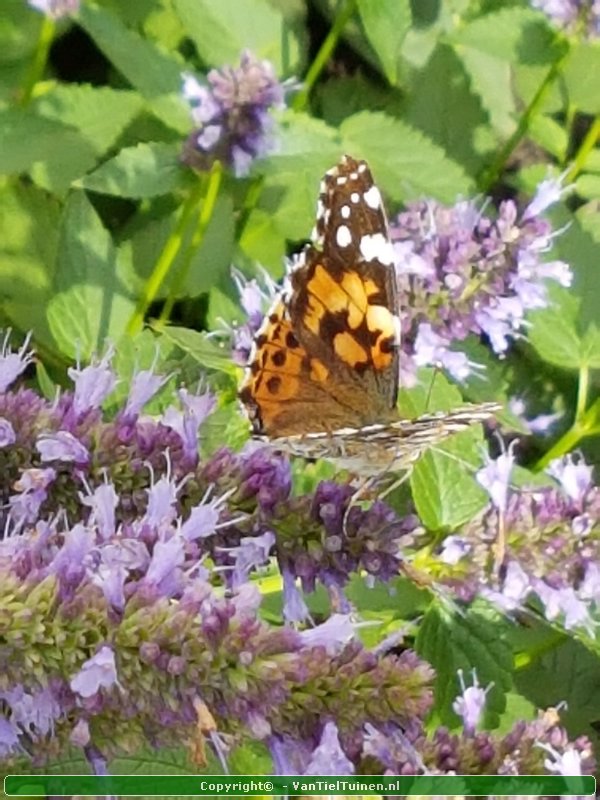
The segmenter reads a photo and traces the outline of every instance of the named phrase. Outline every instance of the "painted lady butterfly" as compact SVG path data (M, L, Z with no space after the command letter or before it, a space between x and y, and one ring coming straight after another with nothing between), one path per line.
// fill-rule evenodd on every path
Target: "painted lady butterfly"
M316 224L310 245L306 247L289 276L286 286L269 311L256 335L240 396L252 421L254 436L285 452L310 459L327 458L358 475L372 476L389 471L404 470L433 444L472 425L487 420L501 407L494 403L466 405L449 412L427 414L411 420L400 419L396 407L399 379L399 353L400 331L393 255L382 198L366 163L345 155L337 166L327 172L321 185Z

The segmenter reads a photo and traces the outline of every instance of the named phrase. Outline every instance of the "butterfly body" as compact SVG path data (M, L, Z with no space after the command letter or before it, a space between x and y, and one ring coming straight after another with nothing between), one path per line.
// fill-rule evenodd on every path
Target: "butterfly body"
M256 335L240 396L252 423L254 437L271 443L275 448L306 458L328 458L357 474L375 475L383 471L405 469L430 445L491 416L498 408L494 403L463 407L452 412L425 415L414 420L399 420L396 406L399 380L400 325L393 253L382 199L366 163L344 156L338 165L325 174L321 187L312 239L295 264L281 295L277 298Z

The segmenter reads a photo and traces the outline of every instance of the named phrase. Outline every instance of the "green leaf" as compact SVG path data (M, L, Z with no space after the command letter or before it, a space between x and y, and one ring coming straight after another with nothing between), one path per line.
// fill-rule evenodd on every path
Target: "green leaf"
M590 652L580 643L572 639L555 641L555 646L538 654L529 667L518 671L515 676L515 682L519 691L532 701L536 706L544 708L564 703L561 713L561 719L573 736L578 735L588 735L598 743L597 723L600 718L600 661L598 654Z
M37 383L41 392L46 399L51 402L55 401L57 395L58 387L52 380L42 361L36 359L35 366Z
M74 192L70 197L64 212L61 230L57 270L53 295L48 305L48 324L61 351L71 358L80 357L85 361L93 354L103 350L107 340L117 343L135 307L132 299L126 296L118 276L119 269L115 249L110 236L83 192Z
M423 620L416 639L416 651L435 668L436 673L435 690L435 716L442 723L453 727L458 724L458 718L452 709L452 704L460 692L457 670L462 669L466 686L473 685L472 670L475 669L479 685L484 688L494 684L487 693L483 727L492 729L498 725L499 717L505 707L505 695L512 685L513 658L511 645L508 639L508 622L498 613L481 604L475 604L465 611L453 613L436 602L430 607Z
M96 170L82 179L81 184L84 188L105 194L131 198L147 198L166 194L192 186L195 178L192 172L182 166L180 158L181 148L179 144L151 143L141 143L136 146L123 149L113 158L103 164Z
M201 244L193 253L186 280L179 296L195 296L208 290L228 274L232 259L235 222L232 197L224 188L216 202L212 215ZM121 275L131 290L137 293L141 290L141 284L148 279L160 254L166 245L177 223L179 209L172 210L169 202L169 213L163 213L157 217L155 208L142 212L136 217L128 231L128 238L120 249L126 254L131 253L130 261ZM157 298L164 298L169 292L171 282L184 262L195 227L193 219L185 233L178 253L172 265L167 279L157 294Z
M452 530L471 519L488 504L490 498L474 478L474 470L481 465L481 453L483 445L481 426L477 426L470 430L454 435L448 441L429 450L419 459L412 470L410 479L412 496L420 519L427 528L433 531Z
M41 117L28 110L12 109L0 110L0 173L8 175L16 174L28 170L34 165L50 174L54 171L67 172L67 176L63 175L62 186L67 186L68 182L81 174L95 162L96 155L92 146L75 130L59 122Z
M456 28L451 37L452 43L457 47L474 49L512 64L550 64L558 55L561 46L558 42L553 30L541 14L529 8L515 5L477 17L465 25Z
M425 453L417 462L411 472L410 478L413 499L420 517L425 525L432 530L454 528L472 517L487 504L489 498L473 477L474 470L481 464L482 438L481 426L477 425L471 429L452 436ZM442 374L430 369L424 369L419 372L419 386L409 390L400 390L399 401L402 417L413 418L423 413L450 410L464 404L459 391Z
M40 116L70 126L79 131L84 139L99 156L114 146L117 139L140 111L143 105L143 100L137 92L117 90L106 87L95 87L83 85L55 85L34 101L31 106Z
M307 239L314 222L319 183L325 171L338 161L343 150L336 130L305 114L290 112L282 115L278 151L262 162L265 178L259 206L262 210L272 215L279 234L291 240Z
M392 85L396 84L398 77L398 65L402 43L410 27L412 19L410 3L406 0L357 0L357 6L366 35L374 51L382 66L387 79Z
M503 137L508 137L513 130L515 125L514 117L516 109L512 86L511 64L503 59L479 49L464 46L456 49L471 80L471 88L479 97L488 115L489 121L494 130Z
M578 323L581 317L581 301L574 295L561 287L551 286L548 291L552 301L550 307L529 313L528 339L543 360L565 369L577 370L582 366L600 368L600 334L596 326L591 326L582 334Z
M569 102L580 111L594 115L600 113L600 83L597 79L600 69L600 41L582 41L573 44L566 63L563 70L562 77L566 85L569 97Z
M575 181L575 189L577 194L584 198L593 199L600 198L600 175L585 173L581 173Z
M136 32L127 28L117 16L101 8L87 4L82 4L78 17L78 21L113 65L145 98L151 101L152 110L169 127L182 133L189 132L191 125L188 108L181 95L183 62L173 57L151 41L143 38Z
M477 138L484 129L488 128L488 119L479 98L472 89L469 77L464 65L452 48L444 44L438 44L427 63L415 73L406 102L404 119L430 138L471 173L477 173L483 166L481 148Z
M181 72L183 65L179 60L172 57L134 31L127 28L118 16L97 6L83 4L78 17L79 23L89 34L100 49L125 78L147 98L180 91L181 87Z
M539 114L534 116L529 125L529 134L534 141L552 155L562 162L566 156L567 151L569 144L567 131L552 117L544 114Z
M444 151L421 134L402 122L380 113L363 112L350 117L341 124L340 131L344 144L344 151L355 157L364 158L369 162L376 179L394 200L403 200L419 198L425 195L450 203L456 200L457 195L467 195L474 189L471 180L459 165L448 158Z
M297 39L280 13L267 0L246 0L242 4L236 0L174 0L174 7L188 36L192 39L203 61L208 64L217 66L238 64L242 50L249 49L254 54L273 63L278 73L291 73L297 68L299 51Z
M229 376L237 377L240 369L232 361L230 351L211 340L206 335L190 329L170 326L160 330L163 336L193 358L201 367L207 370L214 370L224 373Z
M0 296L2 300L2 309L12 325L24 332L33 330L36 342L54 350L54 341L45 321L45 308L50 298L58 243L58 232L60 221L60 211L58 203L50 196L32 184L16 183L12 186L7 186L0 194Z
M455 30L450 39L471 78L472 89L479 95L494 130L504 138L514 130L516 109L513 82L514 69L521 65L540 65L549 66L559 55L559 47L554 33L541 15L530 9L514 6L481 16Z
M277 273L281 269L286 252L286 242L284 237L278 229L273 215L262 209L256 207L249 216L241 236L239 245L243 253L254 263L259 263L273 273Z

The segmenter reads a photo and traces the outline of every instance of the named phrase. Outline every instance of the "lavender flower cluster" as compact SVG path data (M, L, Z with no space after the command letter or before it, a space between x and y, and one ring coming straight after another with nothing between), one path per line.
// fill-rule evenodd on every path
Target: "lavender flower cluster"
M459 597L468 600L476 595L486 597L504 611L525 610L534 599L540 605L547 620L559 622L564 629L594 636L600 601L600 491L592 480L592 469L581 460L569 455L552 463L548 469L548 486L510 487L514 463L514 453L512 448L487 464L476 476L490 496L490 503L477 517L445 539L438 555L440 580L453 587ZM499 536L504 540L502 574L498 575L491 567L490 557Z
M150 369L136 372L123 407L109 420L101 407L117 382L108 354L86 367L69 370L75 387L49 403L29 388L10 388L32 359L27 342L15 353L5 339L0 355L0 466L3 476L3 538L0 542L0 636L3 642L0 682L0 760L7 766L26 759L39 766L71 746L81 747L95 772L104 773L111 757L147 746L178 746L186 740L197 765L204 765L206 743L225 762L231 749L246 738L263 741L272 753L275 771L302 774L348 774L358 771L507 771L525 773L562 769L567 755L584 772L592 765L588 740L569 741L559 724L518 723L507 737L477 733L469 689L456 709L470 723L460 735L441 729L426 734L424 720L432 702L432 670L409 649L401 654L364 648L356 638L349 614L335 612L325 623L303 631L266 624L260 617L260 593L248 577L275 552L282 567L288 618L304 618L307 613L294 579L310 587L318 579L328 584L333 598L352 570L365 569L385 579L401 564L398 543L412 524L398 521L382 502L369 510L351 509L344 535L343 514L348 502L347 488L324 482L311 497L289 500L290 468L282 458L254 448L237 455L223 449L202 462L198 456L198 434L215 401L209 393L179 392L179 407L170 406L156 419L144 417L141 409L166 383Z
M392 221L391 233L396 255L402 335L401 369L403 385L414 384L416 368L432 364L444 368L457 380L463 381L475 367L464 353L451 349L452 343L464 340L469 334L484 335L493 351L501 357L507 350L511 339L521 336L527 311L547 306L546 282L551 280L568 287L572 277L569 267L562 261L544 261L545 253L550 249L553 235L550 224L540 215L559 198L562 190L558 181L543 181L530 205L520 215L514 201L502 202L495 218L488 217L472 202L463 201L450 208L431 201L413 204Z
M237 177L247 175L253 161L272 150L274 146L272 110L283 107L286 87L278 81L272 65L267 61L260 61L248 51L242 53L239 67L226 67L211 70L207 77L208 86L201 84L191 73L184 76L184 96L190 104L196 128L188 139L184 148L183 160L188 166L205 171L217 160L232 168Z

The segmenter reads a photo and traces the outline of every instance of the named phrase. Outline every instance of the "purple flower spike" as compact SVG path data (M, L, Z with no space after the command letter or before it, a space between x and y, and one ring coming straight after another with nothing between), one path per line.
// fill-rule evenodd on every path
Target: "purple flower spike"
M260 61L246 50L242 55L239 67L225 67L219 70L212 69L207 76L207 86L202 85L191 74L184 75L183 94L191 107L193 120L197 127L188 140L184 149L183 159L188 165L206 171L217 159L230 167L238 177L247 175L254 160L273 149L273 121L269 113L272 109L281 108L284 102L285 88L277 79L272 65L267 61Z
M35 444L43 462L54 461L72 462L80 466L86 466L89 462L89 453L87 449L74 435L67 431L58 431L57 433L51 434L41 434Z
M70 687L72 691L84 698L89 698L96 694L101 688L109 688L116 684L118 685L115 657L113 650L105 644L95 655L83 664L80 671L70 680Z
M10 331L7 331L0 349L0 393L4 392L27 367L34 360L33 352L27 349L32 334L28 334L18 352L12 352L9 346Z

